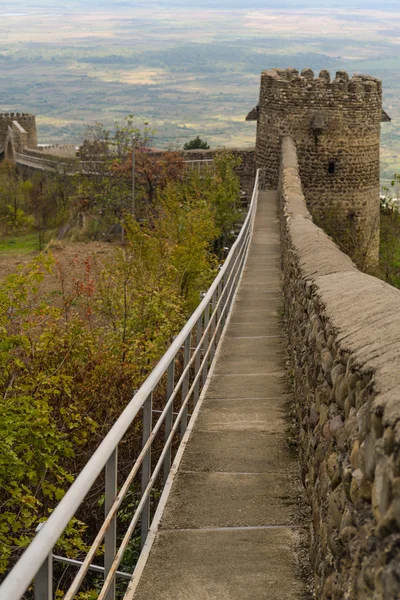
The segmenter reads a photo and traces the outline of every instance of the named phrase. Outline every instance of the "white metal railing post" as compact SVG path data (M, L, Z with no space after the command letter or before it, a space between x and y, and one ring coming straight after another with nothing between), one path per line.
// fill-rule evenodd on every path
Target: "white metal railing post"
M213 336L216 328L217 319L216 321L216 311L215 311L217 300L217 293L218 287L214 292L212 297L211 304L211 318L210 337L212 341L211 343L212 345L210 355L210 361L212 361L215 353L215 348L216 346L215 341L215 337L213 340Z
M108 513L115 501L117 494L118 451L118 449L116 448L106 463L105 472L105 517L107 517ZM116 551L116 544L117 528L116 517L114 516L110 525L105 535L105 546L104 557L105 579L107 576L115 559ZM106 600L115 600L115 577L106 596Z
M208 358L204 358L205 354L206 354L208 349L209 331L205 335L203 343L203 358L202 381L202 386L204 386L206 380L208 375ZM207 327L209 322L210 309L210 305L208 304L204 311L204 331Z
M223 279L223 283L222 288L224 296L223 309L226 305L226 309L224 311L221 325L221 329L223 330L227 321L229 301L229 293L230 287L228 282L229 274L228 272L224 274Z
M143 406L143 423L142 448L145 446L150 436L152 429L152 418L153 392L148 397ZM151 444L142 463L141 492L143 496L151 477ZM150 497L144 505L141 516L141 547L143 547L147 537L150 525Z
M167 372L167 380L166 397L166 401L168 401L173 392L174 388L175 372L175 356L169 366ZM172 403L165 418L165 440L167 440L171 432L173 423L173 403ZM166 454L163 467L163 472L164 484L168 477L171 466L171 461L172 449L170 445Z
M237 274L239 267L238 261L235 266L232 267L232 269L231 288L235 286L237 278ZM233 301L233 295L230 296L228 311L229 311ZM234 254L235 259L237 258L240 250L236 247Z
M223 320L220 321L222 322L218 325L218 329L216 337L216 346L218 345L222 330L223 326ZM218 306L216 320L218 324L222 312L224 303L221 301ZM222 280L219 285L217 289L218 289L218 300L222 297L224 285L223 287L223 280Z
M185 369L190 361L191 347L191 331L185 340L184 347L184 351L183 368ZM180 427L180 439L182 439L186 431L187 426L188 412L188 405L187 403L182 416ZM182 385L182 391L181 395L182 401L183 403L186 398L189 390L189 369L184 378Z
M53 556L51 552L46 559L36 574L34 582L34 600L52 600L53 596Z
M203 316L201 315L197 321L196 336L196 349L199 349L201 341L202 336L202 332ZM200 378L197 378L195 385L193 399L194 397L194 404L195 406L199 398L200 392ZM200 368L201 358L201 354L200 350L198 350L196 355L195 362L195 378L198 373Z

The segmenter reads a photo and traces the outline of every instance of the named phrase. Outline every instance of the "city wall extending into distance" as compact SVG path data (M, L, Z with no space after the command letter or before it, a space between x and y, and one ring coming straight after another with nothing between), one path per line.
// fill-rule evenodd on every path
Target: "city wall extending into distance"
M298 441L303 480L312 510L312 531L311 560L315 576L317 598L341 600L345 598L392 600L399 598L400 532L400 342L400 291L380 280L359 271L347 255L343 254L328 236L313 223L302 189L296 145L291 137L284 137L282 145L279 185L282 253L283 291L298 424Z
M339 239L344 235L351 236L370 266L378 262L380 201L379 154L381 121L391 120L382 108L382 83L373 77L338 72L332 81L327 71L322 71L317 78L311 70L273 69L262 73L259 103L246 118L257 122L256 149L230 149L242 161L238 169L244 195L251 196L256 168L262 168L264 188L279 189L282 257L282 283L297 423L297 436L302 478L312 512L310 555L318 600L366 599L395 600L400 597L400 325L400 290L360 271L319 226L324 226ZM69 157L74 150L57 146L44 152L37 148L36 124L32 115L12 113L0 116L0 143L6 155L21 149L32 160L42 156ZM184 153L185 161L211 160L217 150L194 150Z

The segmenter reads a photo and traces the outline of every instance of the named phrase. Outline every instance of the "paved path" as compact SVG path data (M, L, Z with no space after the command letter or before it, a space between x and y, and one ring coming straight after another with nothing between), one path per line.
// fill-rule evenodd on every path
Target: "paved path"
M279 255L280 244L275 192L265 192L260 195L255 231L247 263L232 315L209 387L190 438L161 521L161 525L134 598L140 600L299 600L306 597L305 588L296 568L296 550L300 535L299 513L297 504L299 493L297 460L291 456L285 437L288 390L286 386L284 341L279 317L281 305Z

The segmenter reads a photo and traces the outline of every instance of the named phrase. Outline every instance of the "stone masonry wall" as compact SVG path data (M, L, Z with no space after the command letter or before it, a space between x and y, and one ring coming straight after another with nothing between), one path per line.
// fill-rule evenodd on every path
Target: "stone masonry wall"
M255 156L255 148L229 148L225 149L241 159L241 163L236 170L237 175L240 177L241 187L246 196L250 199L252 195L256 173ZM202 160L213 159L215 153L219 151L218 149L211 149L207 150L191 150L183 152L184 160Z
M74 144L52 144L44 147L40 147L40 151L45 155L53 157L69 158L74 159L77 157L77 152L76 148Z
M27 148L24 149L24 155L42 159L44 160L54 161L62 163L67 163L75 164L77 161L76 152L74 146L66 146L64 152L63 146L52 146L46 149L44 153L41 147L33 149Z
M239 165L235 170L240 179L241 189L245 196L250 200L253 192L254 184L256 174L255 151L255 148L222 148L242 160ZM207 150L194 150L182 151L180 153L185 161L198 161L213 160L216 153L221 152L221 148L211 148ZM154 154L162 155L164 151L155 151Z
M267 188L276 189L278 182L280 158L280 147L282 136L290 135L296 143L298 150L300 172L306 201L312 215L337 235L336 239L344 238L356 248L366 249L365 264L377 262L379 249L380 144L380 130L382 115L382 82L369 76L355 75L351 80L346 72L339 71L331 82L329 71L323 71L315 78L312 69L304 69L300 75L295 69L274 69L262 72L258 115L256 157L257 166L266 168Z
M11 127L13 121L17 121L28 134L27 141L29 148L37 148L37 138L36 121L35 116L27 113L0 113L0 146L3 146L7 135L8 127Z
M286 136L283 140L280 177L283 283L290 352L293 370L302 475L312 509L312 536L311 559L314 570L317 599L353 600L394 600L400 597L400 291L375 278L360 272L351 261L312 220L302 191L295 143Z

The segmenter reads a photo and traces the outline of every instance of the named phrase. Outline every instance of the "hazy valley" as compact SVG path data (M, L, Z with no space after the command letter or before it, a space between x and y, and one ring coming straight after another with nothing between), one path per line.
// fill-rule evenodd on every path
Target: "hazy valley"
M253 143L255 135L254 123L245 123L245 115L257 102L260 72L263 68L278 67L345 69L351 72L364 72L381 78L384 83L384 105L394 121L382 127L382 175L389 178L400 166L399 44L400 11L392 2L379 3L379 10L371 10L369 2L355 2L345 8L345 2L324 3L308 2L306 6L291 1L270 3L270 9L258 0L245 4L240 0L228 3L175 1L123 2L86 2L84 8L75 0L64 4L42 0L22 3L10 0L0 8L0 111L22 110L37 113L41 141L80 142L87 125L97 120L110 125L131 112L141 121L148 121L156 129L154 144L160 147L182 143L199 134L215 145L248 145Z

